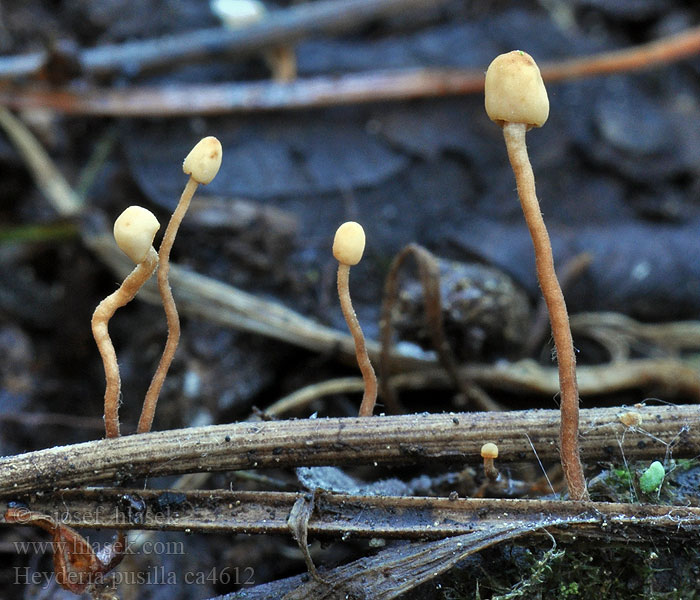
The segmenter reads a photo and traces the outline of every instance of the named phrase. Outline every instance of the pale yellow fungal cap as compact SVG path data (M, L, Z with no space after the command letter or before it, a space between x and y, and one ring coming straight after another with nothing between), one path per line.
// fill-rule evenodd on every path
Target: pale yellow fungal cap
M340 263L350 266L356 265L361 260L365 245L365 234L363 228L359 223L350 221L342 224L336 232L333 245L333 255Z
M481 454L482 458L494 459L498 457L498 446L495 444L490 442L484 444L481 449Z
M199 141L192 149L183 162L183 172L191 176L198 184L207 184L211 182L218 172L222 161L222 148L221 144L217 138L212 136L208 136Z
M134 205L124 210L114 223L114 238L120 249L136 264L142 263L153 243L154 237L160 226L158 220L152 212L142 207Z
M263 19L267 12L265 5L258 0L210 0L210 8L222 21L228 27L232 29L240 28L257 22Z
M549 103L547 93L538 66L529 54L516 50L496 57L487 69L485 83L485 108L490 119L500 124L504 122L523 123L529 126L541 127L546 121L549 113Z

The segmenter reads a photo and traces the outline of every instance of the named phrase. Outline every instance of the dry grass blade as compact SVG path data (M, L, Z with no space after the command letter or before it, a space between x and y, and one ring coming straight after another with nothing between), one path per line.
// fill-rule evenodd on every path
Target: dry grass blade
M539 524L514 525L510 523L497 525L488 530L433 542L420 542L388 548L370 557L362 558L324 573L325 585L313 580L303 584L293 591L283 596L284 600L319 600L344 597L367 597L379 600L390 600L447 571L461 560L492 545L521 536L548 524L546 520Z
M73 217L80 213L83 207L83 203L51 159L34 135L25 127L23 123L4 107L0 105L0 126L4 131L23 157L38 186L60 216Z

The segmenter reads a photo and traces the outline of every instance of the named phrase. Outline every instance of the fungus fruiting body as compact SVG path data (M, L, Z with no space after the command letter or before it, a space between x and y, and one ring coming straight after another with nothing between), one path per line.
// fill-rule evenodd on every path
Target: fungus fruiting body
M621 423L627 427L636 427L640 426L643 420L641 413L634 411L629 411L619 415L618 417Z
M266 6L259 0L210 0L210 6L213 12L219 17L227 28L236 29L253 25L265 19L268 14ZM293 46L283 44L278 46L273 46L264 51L264 57L272 72L273 80L280 82L289 82L295 80L297 75L297 67L296 54Z
M116 353L108 331L108 323L118 308L122 307L131 301L141 287L152 275L158 264L158 256L152 245L154 237L160 226L155 216L147 209L137 206L131 206L124 211L114 223L114 237L121 250L138 265L125 279L118 289L100 302L92 316L92 331L103 361L106 383L104 403L104 417L106 437L118 437L120 433L118 412L121 383Z
M165 310L168 332L165 348L155 374L147 391L137 429L138 433L150 432L158 399L165 377L174 357L180 337L180 321L168 279L170 253L178 230L198 185L210 183L218 172L222 159L222 147L218 139L212 136L208 136L199 141L188 154L183 163L183 172L190 176L176 208L167 226L158 252L159 266L157 277L160 296Z
M485 84L485 106L490 119L502 126L509 159L516 178L518 194L534 247L537 275L549 314L557 356L561 399L560 452L562 465L571 498L578 500L589 499L580 458L578 436L579 402L575 366L575 357L566 304L555 272L551 245L536 196L534 175L528 156L525 138L527 129L543 125L549 115L549 102L539 69L532 57L520 50L497 56L487 70Z
M365 245L365 234L363 228L357 222L346 222L341 225L336 232L333 244L333 255L339 263L337 275L337 288L343 314L354 341L357 359L363 378L365 387L363 397L359 411L359 416L372 416L376 401L377 393L377 380L367 352L364 336L351 302L349 290L349 277L350 267L356 265L361 260Z
M480 453L484 462L484 472L487 478L491 481L498 481L499 473L495 466L494 460L498 457L499 452L498 447L495 443L487 442L481 448Z

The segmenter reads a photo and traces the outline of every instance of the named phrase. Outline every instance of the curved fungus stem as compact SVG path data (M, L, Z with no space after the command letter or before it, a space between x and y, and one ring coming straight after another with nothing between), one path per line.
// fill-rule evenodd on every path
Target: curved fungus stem
M157 276L158 286L166 317L168 334L164 350L145 397L142 410L137 427L137 433L145 433L151 430L157 403L164 381L173 359L179 343L180 333L180 325L179 316L169 282L169 257L180 225L189 207L192 198L199 184L209 184L220 168L222 157L222 146L216 138L209 136L199 141L189 153L183 164L183 171L190 176L175 210L171 217L163 237L158 253L160 265Z
M137 433L144 433L150 431L161 389L179 343L180 333L180 325L179 316L169 282L169 256L180 224L187 210L198 185L196 181L190 177L175 211L170 220L160 246L158 255L160 263L157 275L158 287L166 317L168 333L164 350L155 373L147 391L137 427Z
M350 267L360 261L364 250L365 240L364 230L357 222L347 222L340 226L336 233L333 246L333 253L339 264L337 275L337 287L342 311L345 319L354 341L358 365L362 374L365 388L358 416L372 416L376 402L377 394L377 379L368 355L363 333L352 304L349 289L349 279Z
M154 215L147 210L137 206L133 206L126 209L115 222L114 235L118 245L137 265L125 279L119 288L100 302L93 314L91 323L93 335L102 358L106 381L104 401L104 420L106 437L111 438L120 436L119 409L121 382L118 363L115 350L108 331L108 323L116 311L131 301L142 286L152 275L158 264L158 256L151 244L159 225Z

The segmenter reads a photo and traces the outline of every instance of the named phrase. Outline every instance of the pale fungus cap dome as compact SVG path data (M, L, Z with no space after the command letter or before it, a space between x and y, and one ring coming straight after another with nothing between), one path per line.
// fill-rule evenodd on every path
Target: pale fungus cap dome
M546 121L549 113L549 103L547 93L538 66L530 55L522 51L516 50L496 57L491 63L486 73L485 86L485 108L490 119L500 124L504 122L523 123L529 126L541 127Z
M262 19L267 12L264 4L258 0L210 0L209 5L213 13L222 20L228 28L235 29L256 23Z
M199 141L192 149L183 162L183 172L191 176L198 184L207 184L211 182L218 172L222 161L222 148L221 144L217 138L212 136L208 136Z
M481 454L482 458L487 458L494 459L498 457L498 445L489 442L484 444L481 449Z
M265 5L258 0L210 0L210 8L223 22L229 28L234 29L249 25L258 22L266 15L267 11Z
M346 222L341 225L336 232L333 245L333 256L342 264L350 266L356 265L361 260L365 245L365 234L361 224L354 222Z
M160 226L158 220L152 212L142 207L133 205L124 210L114 223L114 238L120 249L136 264L142 263L153 243L154 237Z

